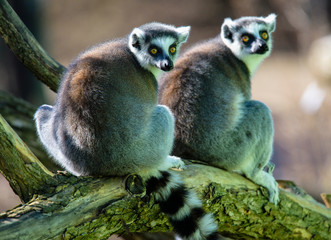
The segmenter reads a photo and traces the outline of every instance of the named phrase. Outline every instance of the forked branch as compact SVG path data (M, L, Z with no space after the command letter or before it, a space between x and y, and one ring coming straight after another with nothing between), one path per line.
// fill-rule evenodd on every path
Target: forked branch
M171 230L167 218L159 210L153 199L146 200L140 196L131 196L125 190L122 178L78 178L71 176L58 174L54 177L39 162L4 119L0 115L0 170L6 176L15 192L27 203L4 213L0 214L0 240L21 239L106 239L113 234L120 234L126 232L138 232L167 231ZM267 191L239 175L208 166L197 164L190 164L186 170L180 173L187 185L199 194L204 203L205 208L214 214L219 224L219 231L223 234L236 238L255 239L330 239L331 233L331 211L304 194L300 195L281 190L280 195L280 202L277 207L267 201ZM30 69L38 78L55 91L65 68L48 56L17 16L5 0L0 0L0 33L6 42L22 63ZM27 120L29 126L33 124L33 119ZM24 106L23 102L16 101L19 106Z

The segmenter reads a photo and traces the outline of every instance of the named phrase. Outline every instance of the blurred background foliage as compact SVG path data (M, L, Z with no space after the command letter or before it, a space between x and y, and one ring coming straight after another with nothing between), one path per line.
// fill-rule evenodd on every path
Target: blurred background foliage
M41 44L52 57L65 66L83 50L94 44L126 35L135 27L151 21L158 21L178 26L183 25L191 25L192 29L188 43L183 46L183 50L198 41L214 37L219 33L224 17L236 18L250 15L265 16L273 12L277 14L277 28L274 34L274 49L272 54L260 67L252 80L253 98L264 102L271 108L275 125L275 137L273 161L276 165L274 174L277 179L292 180L320 201L319 193L331 191L331 49L330 38L326 38L321 41L314 41L330 34L331 14L331 1L325 0L213 0L90 0L71 1L61 0L14 0L9 2ZM44 103L53 104L56 95L37 81L15 58L4 43L0 40L0 89L27 100L37 106ZM13 194L6 181L0 177L0 212L19 204L18 198Z

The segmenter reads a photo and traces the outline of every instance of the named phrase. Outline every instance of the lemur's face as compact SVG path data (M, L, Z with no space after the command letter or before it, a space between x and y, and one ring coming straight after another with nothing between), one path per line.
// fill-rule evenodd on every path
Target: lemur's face
M275 23L276 15L271 13L267 18L259 17L243 17L236 20L232 20L228 18L223 22L221 36L223 41L227 47L229 47L236 57L246 62L251 56L255 59L263 59L269 55L271 51L272 45L271 33L275 30L276 22Z
M146 44L145 48L147 48L142 53L146 55L145 58L148 62L148 64L162 70L163 71L170 71L173 67L174 62L177 55L177 45L179 44L177 40L171 37L162 37L160 38L152 39L150 43Z
M186 41L189 35L190 27L182 27L176 28L168 25L153 23L153 24L144 26L134 29L130 36L129 43L130 50L134 53L138 61L142 67L152 72L156 77L161 71L169 71L174 67L174 62L177 58L180 45Z

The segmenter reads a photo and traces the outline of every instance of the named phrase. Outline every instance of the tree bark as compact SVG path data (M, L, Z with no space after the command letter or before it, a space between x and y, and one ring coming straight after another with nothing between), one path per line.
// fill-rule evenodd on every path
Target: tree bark
M124 190L124 179L118 178L93 178L89 177L79 178L71 176L57 175L58 186L51 186L52 190L49 194L38 195L28 203L0 215L0 239L106 239L113 234L121 234L131 232L155 232L172 230L166 217L161 213L153 198L147 200L141 195L132 196ZM180 173L188 187L199 193L206 209L213 213L219 224L219 232L226 236L238 239L330 239L331 233L331 211L324 206L311 199L284 190L280 191L280 204L276 206L268 202L267 191L251 182L242 176L209 166L197 164L190 164L187 169Z
M36 107L2 93L1 112L11 125L9 125L0 114L0 170L7 179L14 190L26 203L4 213L0 214L0 240L22 239L107 239L110 235L134 232L162 232L172 230L167 219L160 211L152 196L145 196L144 192L134 195L128 193L123 186L131 186L131 178L108 178L76 177L59 173L54 175L43 166L10 126L14 127L30 145L40 149L40 145L31 142L37 142L32 117ZM212 212L219 224L219 232L224 235L239 239L331 239L331 210L318 203L294 185L287 187L290 191L280 190L280 204L276 206L268 202L267 190L256 185L240 175L197 163L189 165L185 171L178 173L182 176L188 187L197 192L208 212ZM26 66L42 81L55 91L65 68L47 55L17 16L5 0L0 0L0 33L6 42L20 60ZM25 132L31 132L33 137L26 137ZM40 155L41 160L45 157Z
M9 182L15 193L25 202L29 200L36 193L43 189L44 189L46 183L54 183L52 175L39 161L33 154L0 114L0 170L1 172Z

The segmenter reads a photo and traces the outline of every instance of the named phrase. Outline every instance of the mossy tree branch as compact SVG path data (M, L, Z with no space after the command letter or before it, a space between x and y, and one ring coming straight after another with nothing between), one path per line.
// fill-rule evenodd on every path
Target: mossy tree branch
M0 236L11 236L5 239L32 239L82 239L106 239L113 234L121 234L127 232L142 232L167 231L172 230L166 217L161 213L153 198L147 200L139 195L131 196L124 189L124 180L119 178L80 178L58 175L57 180L59 184L57 187L51 187L50 193L37 196L28 203L0 215ZM188 187L199 193L204 202L206 209L214 214L219 224L219 231L224 235L238 239L328 239L331 234L331 211L320 204L311 199L281 190L280 195L280 205L276 206L268 202L266 190L259 187L241 176L208 166L196 164L190 164L186 170L180 173Z
M54 176L44 168L4 119L0 116L0 170L6 176L15 192L25 201L30 201L0 215L0 239L106 239L114 233L135 232L169 231L171 228L165 216L159 212L158 207L152 198L146 201L141 195L133 196L128 194L123 186L124 179L116 178L78 178L68 175L58 174ZM219 231L223 234L236 238L255 239L328 239L331 235L331 211L304 194L298 195L281 189L280 196L280 202L278 206L271 204L267 201L267 191L239 175L204 165L192 164L184 171L180 173L187 185L199 194L205 205L206 209L214 214L219 224ZM41 80L52 89L56 91L60 77L65 69L46 54L5 0L0 0L0 33L6 42L21 61L25 65ZM15 97L3 104L9 107L11 114L7 115L8 120L17 131L25 129L15 123L15 119L8 116L15 112L21 118L25 107L29 109L27 115L31 115L35 109L27 107L26 102L20 102ZM28 117L26 121L26 126L33 126L33 120ZM12 100L17 106L11 105Z
M28 200L37 192L44 188L46 183L54 183L52 175L39 161L33 154L0 114L0 171L6 178L17 195L24 201Z

